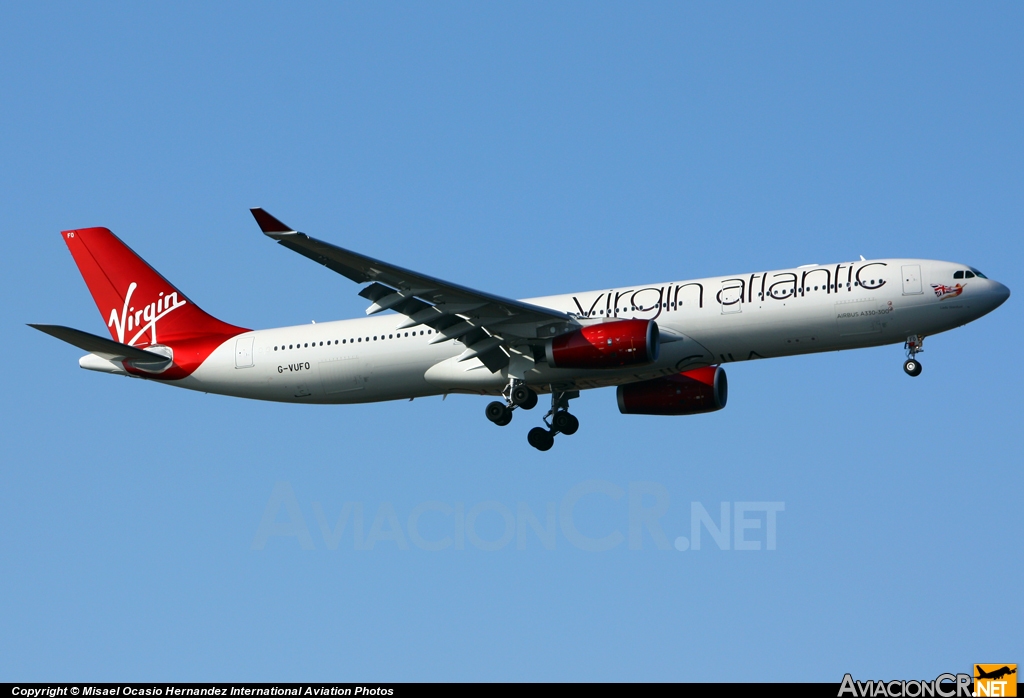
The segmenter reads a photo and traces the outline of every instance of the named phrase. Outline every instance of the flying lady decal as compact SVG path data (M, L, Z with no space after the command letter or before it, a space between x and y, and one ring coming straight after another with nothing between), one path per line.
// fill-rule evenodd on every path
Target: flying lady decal
M938 299L943 300L956 297L960 295L965 287L965 285L958 283L953 287L940 284L932 284L932 286Z

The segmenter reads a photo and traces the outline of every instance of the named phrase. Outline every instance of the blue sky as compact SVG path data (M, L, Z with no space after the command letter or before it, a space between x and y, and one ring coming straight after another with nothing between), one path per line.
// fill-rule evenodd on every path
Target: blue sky
M8 3L0 6L0 203L8 252L0 257L0 356L7 372L0 404L3 500L0 556L0 680L812 680L926 678L981 662L1022 662L1020 559L1021 314L1024 159L1024 9L1018 4L340 4L205 3L192 5ZM907 256L963 261L1006 283L1017 295L989 317L927 341L921 378L904 376L900 346L730 365L730 405L719 413L689 418L621 417L611 390L588 392L572 406L583 427L542 455L525 443L536 412L502 430L484 420L485 398L455 397L348 407L277 405L204 395L81 371L78 351L23 326L27 322L61 323L101 334L103 325L58 231L97 225L108 226L205 309L228 322L256 328L362 316L358 286L264 239L246 209L257 204L309 234L469 286L520 297L868 257ZM778 502L776 550L767 550L767 514L750 514L761 550L720 549L705 532L701 550L661 549L649 531L630 542L630 516L662 504L665 541L688 535L695 505L718 521L722 502ZM559 524L549 545L529 526L574 502L571 523L587 540L613 535L609 551L586 550ZM418 511L421 540L453 540L443 551L411 542L409 517ZM364 526L358 543L351 514L338 540L332 528L347 504Z

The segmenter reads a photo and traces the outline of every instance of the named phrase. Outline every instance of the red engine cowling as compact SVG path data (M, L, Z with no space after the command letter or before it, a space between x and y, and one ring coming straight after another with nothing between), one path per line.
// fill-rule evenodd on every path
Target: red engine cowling
M728 393L727 377L723 368L713 366L685 372L676 375L623 385L617 387L617 399L620 412L626 414L666 415L670 416L695 414L716 411L725 407Z
M637 364L650 363L658 358L660 344L657 323L650 320L619 320L591 325L551 339L545 345L546 358L549 365L558 368L614 368Z

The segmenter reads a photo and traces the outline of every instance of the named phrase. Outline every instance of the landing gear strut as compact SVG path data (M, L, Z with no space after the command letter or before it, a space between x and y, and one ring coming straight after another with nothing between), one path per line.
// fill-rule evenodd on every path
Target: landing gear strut
M923 344L924 336L920 335L913 335L907 338L905 345L905 349L908 357L903 366L905 372L912 377L918 376L922 371L922 365L916 358L917 354L923 351Z
M579 391L563 391L552 388L551 397L551 408L544 417L544 422L547 428L541 427L534 427L528 434L528 441L530 445L542 451L548 451L553 445L555 435L559 433L570 435L575 434L579 427L579 422L577 418L568 412L568 401L579 396Z
M507 399L504 403L500 401L494 401L488 404L485 410L487 419L498 426L506 426L511 422L514 409L519 408L530 410L538 404L538 397L535 391L530 388L521 380L512 379L502 395Z

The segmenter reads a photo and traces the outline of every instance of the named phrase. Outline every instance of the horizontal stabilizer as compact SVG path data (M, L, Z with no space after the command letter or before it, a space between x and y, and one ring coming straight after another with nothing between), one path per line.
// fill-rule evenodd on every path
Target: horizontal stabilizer
M55 325L29 324L29 326L59 339L79 348L108 360L127 360L147 364L167 363L169 358L161 354L148 351L68 327Z

